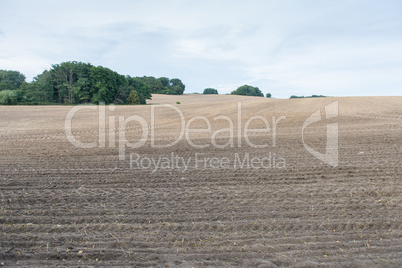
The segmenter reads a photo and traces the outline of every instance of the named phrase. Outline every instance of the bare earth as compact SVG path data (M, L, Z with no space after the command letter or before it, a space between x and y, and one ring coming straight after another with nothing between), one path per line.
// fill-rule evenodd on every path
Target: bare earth
M99 109L95 106L78 111L72 119L71 131L75 139L83 143L96 142L96 148L81 148L66 138L65 119L72 106L0 106L0 263L5 266L113 266L214 267L236 266L261 267L402 267L402 97L356 97L279 100L255 97L196 95L170 96L154 95L150 106L105 106L106 129L99 130ZM302 124L317 110L324 119L305 128L304 139L308 147L325 154L327 124L338 124L339 164L333 168L308 152L302 141ZM152 148L156 145L167 145L178 138L182 127L178 111L182 112L185 125L192 129L203 129L207 132L187 133L175 145L165 148ZM244 135L244 127L251 116L261 116L249 123L248 129L263 129L268 121L270 132L248 132L248 143ZM338 117L325 119L325 106L338 101ZM120 153L124 160L119 159L119 145L123 141L122 130L132 146L143 138L143 145L138 148L120 147ZM136 115L135 120L122 126L123 120ZM154 167L160 158L165 166ZM251 144L267 146L254 149ZM151 125L151 109L155 114ZM264 168L259 161L265 159ZM231 134L229 121L233 122Z

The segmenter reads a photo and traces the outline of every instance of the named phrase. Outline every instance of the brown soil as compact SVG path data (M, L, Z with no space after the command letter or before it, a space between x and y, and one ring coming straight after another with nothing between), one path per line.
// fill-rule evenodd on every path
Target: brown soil
M68 141L65 132L65 118L72 106L0 106L0 264L7 266L119 266L212 267L238 266L259 267L402 267L402 261L402 162L402 97L358 97L279 100L255 97L195 95L172 96L154 95L150 106L116 106L114 111L106 107L106 131L102 130L100 136L105 135L105 148L81 149ZM152 148L150 138L139 148L125 148L125 160L119 160L119 116L138 115L145 119L151 136L151 107L155 109L155 144L167 144L177 138L181 126L177 111L157 104L172 104L184 114L186 124L195 116L205 116L211 123L212 133L229 127L227 120L213 118L222 115L233 120L235 137L233 147L219 148L211 144L211 133L189 133L193 144L210 146L196 149L184 137L172 148ZM302 143L302 126L306 119L318 109L324 117L324 106L339 101L339 117L318 122L306 128L304 137L308 145L321 153L325 153L326 123L339 123L339 164L335 168L310 155ZM277 123L275 147L272 133L252 132L248 137L253 144L269 144L266 148L251 148L243 137L238 144L238 102L241 102L241 127L253 116L263 116L272 125L273 118L287 117ZM72 122L72 132L80 142L99 142L98 111L86 109L76 113ZM173 155L190 161L186 171L180 166L155 170L151 167L130 166L130 155L148 159L169 158ZM271 168L258 168L233 166L236 156L242 159L247 156L259 159L270 156ZM138 142L144 132L139 123L131 122L126 127L126 139L133 143ZM230 159L227 167L193 162L196 154L203 158ZM222 146L229 141L228 131L221 131L214 136L216 143ZM191 129L206 129L206 122L199 118L191 123ZM248 128L263 128L263 120L253 120ZM110 146L111 132L116 136L115 148ZM115 119L116 126L110 124L109 117Z

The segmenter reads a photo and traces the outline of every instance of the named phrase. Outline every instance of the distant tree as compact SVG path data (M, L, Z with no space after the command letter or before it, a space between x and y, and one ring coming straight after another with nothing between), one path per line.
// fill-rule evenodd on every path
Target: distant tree
M292 95L291 94L290 99L301 98L314 98L323 97L327 97L329 96L319 95L304 96L300 96Z
M128 82L128 86L131 87L130 90L135 90L138 94L140 98L140 103L142 104L146 104L146 99L151 99L152 95L151 94L151 88L140 78L127 76L126 78Z
M21 86L24 81L25 83L26 76L19 72L20 71L4 70L0 70L0 91L5 90L16 90Z
M170 80L171 91L175 92L174 93L174 95L182 95L184 93L185 87L185 86L180 79L176 78L174 78Z
M54 101L57 103L73 104L77 103L81 103L81 99L89 97L90 92L86 92L91 90L91 86L89 85L81 89L81 85L83 85L83 81L78 82L81 78L89 79L91 72L91 68L97 68L90 64L73 61L70 62L63 62L59 64L54 64L49 71L50 73L53 86L53 91ZM90 100L83 100L83 102L87 102ZM38 80L42 78L43 77L38 77ZM41 76L45 75L45 72L44 72Z
M107 68L100 66L91 68L89 78L92 84L90 91L90 95L92 96L91 102L96 103L103 102L107 104L112 103L115 99L116 94L118 94L118 89L122 86L127 85L127 81L125 76L119 74Z
M258 87L255 87L247 85L243 85L235 90L236 91L231 92L232 95L240 95L253 96L257 96L264 97L263 93L260 91Z
M46 93L40 86L37 82L29 83L24 82L17 91L19 96L18 100L24 103L34 104L38 104L48 102L46 98Z
M266 96L267 98L271 98L272 97L271 93L267 93Z
M128 100L128 104L142 104L140 103L140 99L139 95L136 90L131 90L130 94L129 92Z
M2 90L4 91L0 91L0 105L13 105L17 104L17 94L15 91L7 90Z
M143 76L145 77L138 77L140 80L150 87L152 93L157 94L182 95L185 89L185 86L180 79L176 78L170 79L166 77L154 78L156 77L149 77Z
M156 79L160 81L163 87L170 87L170 82L169 78L165 77L159 77L161 78Z
M22 104L39 104L56 103L65 104L98 103L103 102L107 104L113 103L120 104L127 104L129 95L132 91L136 92L140 104L146 104L146 99L151 99L152 93L169 94L179 95L184 93L185 86L179 78L170 79L166 77L157 78L153 77L133 77L120 75L116 72L102 66L94 66L88 63L72 61L52 65L51 69L45 71L41 74L35 77L31 83L25 82L25 76L17 71L10 71L0 70L0 92L6 90L12 90L12 95L8 92L2 94L2 103L7 104L15 103L15 99Z
M165 89L165 88L162 83L161 80L157 79L156 78L152 88L152 92L155 93L160 93L164 91Z
M218 94L218 91L216 89L212 88L206 88L205 90L204 88L203 94Z
M50 70L43 73L34 79L34 83L44 94L44 100L50 102L70 104L87 103L95 103L104 102L107 104L113 103L119 93L119 88L128 84L124 76L107 68L100 66L95 67L88 63L72 61L70 62L64 62L60 64L54 64Z
M311 98L323 97L327 97L329 96L319 95L312 95Z
M54 87L52 78L52 74L49 71L45 70L42 74L35 77L30 85L32 85L31 89L35 91L35 93L26 92L29 94L34 95L39 95L40 100L37 101L47 103L54 102ZM27 83L23 83L23 85L25 84Z

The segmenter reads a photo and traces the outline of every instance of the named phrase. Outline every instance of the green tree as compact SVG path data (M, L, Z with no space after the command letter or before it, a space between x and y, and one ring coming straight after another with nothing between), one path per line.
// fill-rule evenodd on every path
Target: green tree
M91 67L89 75L89 78L91 82L90 92L90 96L92 96L91 102L96 103L103 102L107 104L114 103L115 97L118 93L121 86L127 85L127 81L125 77L107 68L100 66L96 67Z
M165 82L167 82L163 79L156 79L156 78L151 76L149 77L144 76L139 78L140 80L150 87L151 91L151 93L159 94L165 90L167 89L165 88L167 87L163 86L162 81Z
M179 95L183 94L185 89L185 86L180 79L176 78L169 80L169 78L165 77L156 78L151 76L152 77L148 77L144 76L145 77L138 77L140 80L150 87L152 93L155 94L162 94Z
M146 104L146 99L151 99L152 95L151 94L151 88L140 78L127 76L126 78L130 87L130 91L134 89L138 94L140 98L140 103L142 104Z
M16 90L21 86L24 81L25 83L26 76L19 72L20 71L4 70L0 70L0 91L3 90Z
M135 77L137 78L147 85L151 89L151 93L156 93L159 89L163 89L161 82L154 77L150 76L145 76L141 77ZM159 83L158 84L158 85L155 84Z
M218 91L216 89L212 88L206 88L205 90L204 88L203 94L218 94Z
M176 78L170 79L171 91L173 91L174 95L181 95L183 94L185 90L185 86L180 79Z
M303 96L292 95L291 94L290 99L305 98L313 98L324 97L328 97L323 95L319 95Z
M271 98L272 97L271 93L267 93L266 96L267 98Z
M255 87L247 85L243 85L235 90L236 91L231 92L232 95L240 95L253 96L257 96L264 97L263 93L260 91L258 87Z
M169 88L170 86L170 82L169 78L165 77L161 77L156 80L159 80L164 88Z
M139 95L136 90L131 90L130 94L129 92L128 100L128 104L132 104L133 105L138 104L142 104L140 103L140 99Z
M49 71L45 70L42 74L35 77L34 78L32 83L23 83L19 89L21 97L21 101L50 103L54 102L54 87L51 73Z
M300 96L292 95L291 94L290 99L299 98L304 98L304 96Z
M16 92L18 92L19 98L19 99L22 103L37 104L49 102L46 97L46 93L40 86L37 82L29 83L24 82Z
M15 91L7 90L2 90L4 91L0 91L0 105L13 105L17 104L17 94Z
M88 102L88 90L90 90L90 85L84 86L84 79L89 79L90 71L93 67L91 64L73 61L71 62L64 62L60 64L56 64L52 65L52 69L50 71L51 78L53 85L53 91L54 101L58 103L75 104L75 103ZM41 74L44 75L45 73Z
M88 63L84 63L75 61L70 61L52 65L51 69L45 71L41 74L35 77L31 83L25 82L25 76L16 71L8 71L0 70L0 91L5 90L12 90L17 94L4 93L4 104L6 101L6 96L11 98L13 103L16 95L17 102L33 104L44 103L62 103L66 104L95 103L103 102L107 104L113 103L122 104L128 103L129 94L134 90L136 91L141 104L146 104L146 99L151 99L152 93L171 94L183 94L185 86L178 78L170 79L166 77L157 78L153 77L133 77L120 75L116 72L102 66L94 66Z

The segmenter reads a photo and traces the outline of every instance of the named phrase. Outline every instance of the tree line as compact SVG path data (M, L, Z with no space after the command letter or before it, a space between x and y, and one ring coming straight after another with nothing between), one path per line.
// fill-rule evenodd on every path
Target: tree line
M25 76L18 71L0 70L0 104L10 105L13 104L69 104L96 103L103 102L107 104L146 104L146 100L151 98L151 94L163 94L182 95L186 87L179 78L170 79L166 77L157 78L150 76L137 77L125 76L102 66L94 66L88 63L72 61L52 65L52 68L35 77L32 82L28 83Z
M304 96L300 96L292 95L291 94L290 99L305 98L316 98L323 97L327 97L329 96L319 95Z
M238 95L251 96L255 96L264 97L264 95L258 87L254 87L249 85L244 85L237 88L237 89L231 92L231 95ZM206 88L205 90L204 88L203 94L219 94L217 90L213 88ZM266 96L267 98L271 98L272 97L271 93L267 93Z

